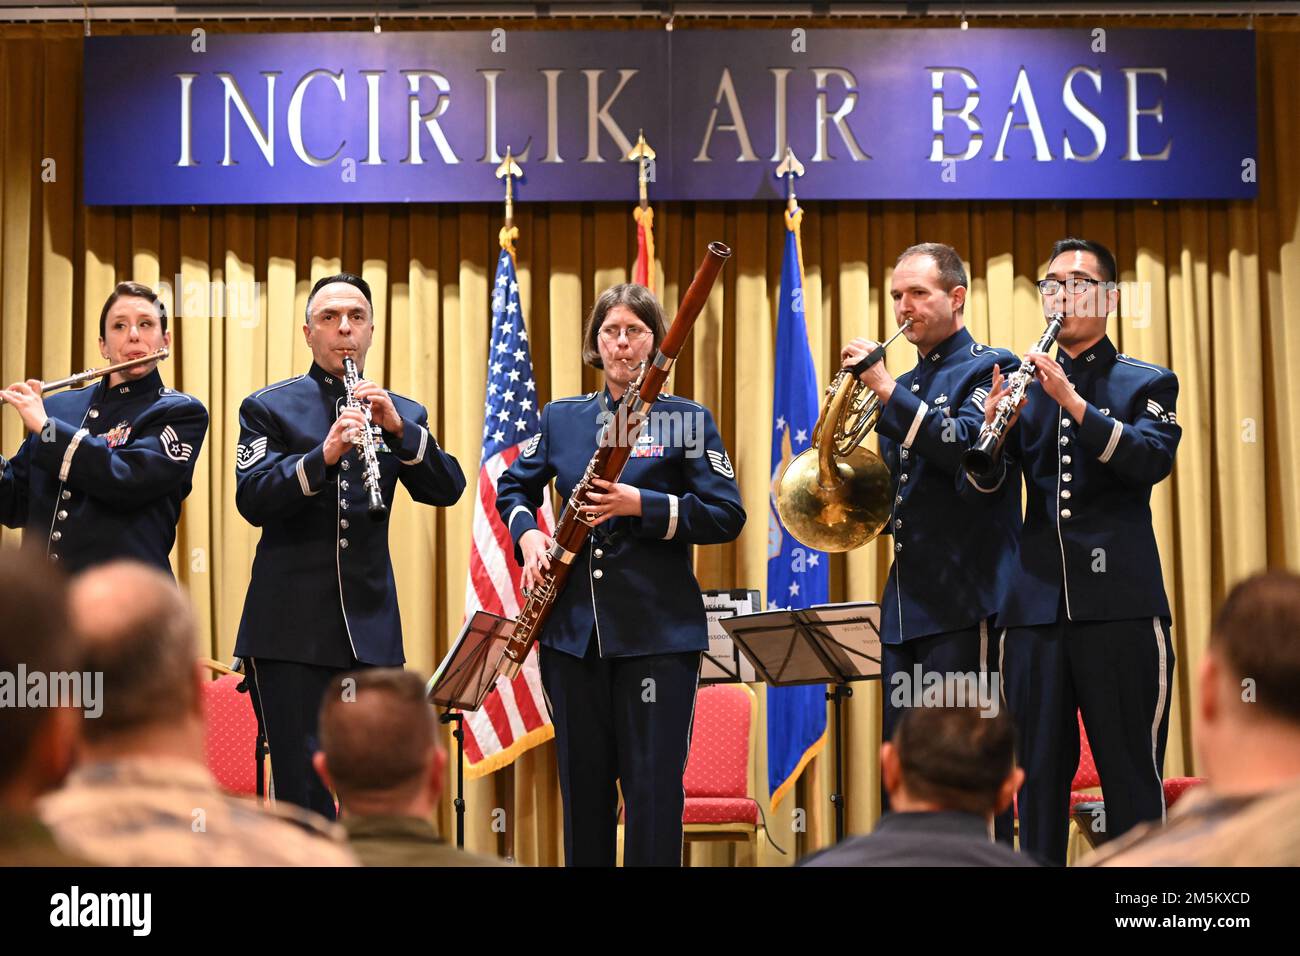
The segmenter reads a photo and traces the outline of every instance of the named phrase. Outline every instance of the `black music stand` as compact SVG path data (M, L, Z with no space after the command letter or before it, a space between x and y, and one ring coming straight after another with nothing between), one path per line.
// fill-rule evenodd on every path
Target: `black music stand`
M853 695L849 682L881 678L880 608L874 603L820 605L804 609L777 610L721 619L721 624L764 682L773 686L833 684L825 699L833 702L835 733L835 791L830 798L835 810L837 843L845 836L845 800L843 794L843 731L842 700Z
M439 717L442 724L454 724L453 735L456 742L457 785L454 806L456 817L456 846L464 848L464 738L463 725L464 711L477 711L496 684L498 667L508 641L515 630L516 622L480 609L467 620L458 638L427 684L426 696L432 703L447 708Z

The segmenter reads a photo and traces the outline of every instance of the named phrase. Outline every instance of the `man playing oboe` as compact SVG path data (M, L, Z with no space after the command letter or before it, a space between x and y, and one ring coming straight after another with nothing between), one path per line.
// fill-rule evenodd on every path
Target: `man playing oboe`
M979 480L988 487L1002 481L1009 462L1018 464L1026 479L1027 505L1015 572L998 615L1007 701L1017 726L1020 762L1027 775L1019 796L1020 848L1055 864L1065 863L1070 785L1080 756L1077 711L1081 711L1104 792L1107 830L1113 836L1164 814L1162 775L1174 659L1169 612L1149 505L1152 487L1169 475L1181 433L1174 414L1179 382L1170 370L1119 354L1106 334L1107 317L1118 305L1115 258L1102 244L1065 238L1054 245L1046 275L1038 284L1045 314L1063 314L1056 357L1030 352L1037 373L991 473ZM1009 384L996 370L985 418L991 422Z
M336 673L363 665L399 666L405 661L394 577L388 547L388 512L369 512L364 456L358 448L367 426L363 409L345 407L344 359L351 359L363 374L374 330L371 290L362 278L345 272L316 282L307 301L304 335L314 360L307 374L275 384L243 400L236 468L236 505L246 520L262 529L234 652L244 659L254 680L255 700L270 747L275 796L334 818L334 801L311 767L322 693ZM361 378L352 397L369 405L383 501L390 508L399 480L417 503L445 506L457 502L466 484L457 460L441 450L429 432L425 407Z

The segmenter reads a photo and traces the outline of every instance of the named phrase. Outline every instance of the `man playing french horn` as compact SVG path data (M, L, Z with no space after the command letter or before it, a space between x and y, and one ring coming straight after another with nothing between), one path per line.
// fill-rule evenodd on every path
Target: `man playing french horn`
M990 622L1015 551L1020 524L1019 482L1010 479L986 492L967 481L961 467L962 455L979 433L995 364L1009 370L1018 364L1014 354L976 343L963 324L968 281L964 265L954 248L938 243L923 243L904 250L894 268L891 289L895 318L917 350L918 365L895 380L880 361L862 372L859 379L876 394L882 406L877 427L881 457L890 470L893 488L892 511L885 530L893 536L894 560L882 598L883 734L889 740L901 709L921 700L925 674L982 676L997 701L996 679L989 674L997 658L991 653ZM850 368L877 346L859 337L842 349L843 366Z

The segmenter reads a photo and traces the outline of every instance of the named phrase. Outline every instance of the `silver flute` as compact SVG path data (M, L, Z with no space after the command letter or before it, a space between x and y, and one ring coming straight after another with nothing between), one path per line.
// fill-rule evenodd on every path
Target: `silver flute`
M346 394L346 407L361 410L365 419L365 425L356 443L364 467L364 482L368 495L368 512L371 519L377 521L384 519L387 509L383 499L379 465L370 404L355 397L354 393L360 378L355 362L350 356L344 356L344 382Z
M1031 356L1027 356L1016 370L1006 378L1011 390L998 401L993 420L984 425L975 444L963 454L963 465L966 471L977 477L987 477L994 471L1012 420L1038 370ZM1033 347L1032 351L1045 353L1052 347L1061 329L1064 317L1063 313L1055 313L1049 316L1048 324L1041 338Z

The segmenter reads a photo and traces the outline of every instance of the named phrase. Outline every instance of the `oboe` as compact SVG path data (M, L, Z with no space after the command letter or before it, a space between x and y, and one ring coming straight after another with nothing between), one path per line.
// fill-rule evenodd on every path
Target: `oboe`
M359 374L354 360L349 356L344 356L344 380L347 407L362 410L365 420L365 425L356 443L364 467L364 484L368 493L368 510L370 518L375 521L383 520L387 510L382 493L380 470L369 402L363 402L355 397L354 391L359 383Z
M984 425L976 442L963 456L963 465L966 471L977 477L987 477L994 470L1012 420L1036 374L1037 369L1032 357L1027 356L1016 371L1007 378L1011 390L999 400L993 420ZM1050 316L1047 327L1039 341L1034 345L1032 351L1046 353L1055 342L1063 323L1064 314L1056 313Z

